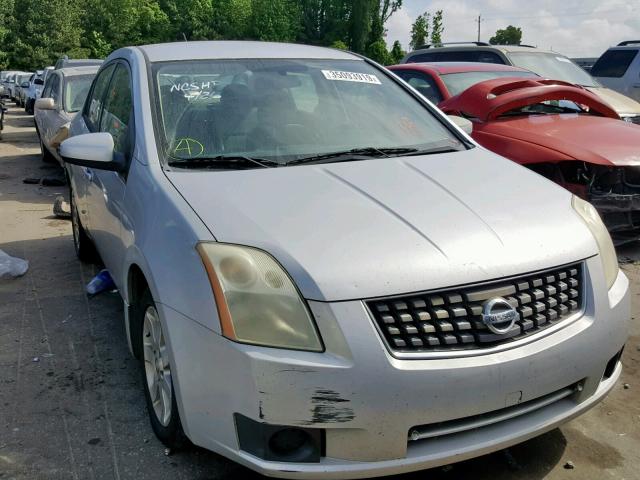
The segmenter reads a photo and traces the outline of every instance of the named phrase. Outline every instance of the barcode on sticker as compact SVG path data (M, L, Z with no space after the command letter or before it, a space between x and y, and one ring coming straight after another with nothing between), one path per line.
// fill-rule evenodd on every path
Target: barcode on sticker
M355 72L340 71L332 70L322 70L324 77L329 80L347 81L374 84L381 84L380 80L375 75Z

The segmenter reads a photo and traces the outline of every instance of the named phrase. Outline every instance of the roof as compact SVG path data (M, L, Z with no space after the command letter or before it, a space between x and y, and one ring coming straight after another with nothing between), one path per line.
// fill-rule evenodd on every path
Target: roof
M408 55L412 55L418 52L423 53L437 51L448 50L465 51L470 50L499 51L504 53L513 52L545 53L560 54L546 50L540 49L536 47L513 45L482 45L478 46L474 45L454 45L452 46L431 47L429 48L416 50L408 53Z
M269 42L243 41L195 41L193 42L180 42L146 45L135 47L143 51L151 62L186 60L253 58L296 58L319 59L359 59L359 57L346 51L321 47L293 44Z
M97 72L100 66L95 65L93 66L65 67L66 68L57 69L56 72L59 72L66 77L73 76L86 75L98 73Z
M521 68L508 65L477 62L418 62L414 63L395 65L387 68L394 70L408 69L433 71L439 74L445 74L482 71L493 72L499 71L528 72L528 70Z

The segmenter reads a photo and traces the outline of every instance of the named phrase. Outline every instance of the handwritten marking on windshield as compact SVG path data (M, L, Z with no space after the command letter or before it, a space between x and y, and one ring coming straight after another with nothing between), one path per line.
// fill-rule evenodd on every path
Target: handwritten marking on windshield
M215 85L215 82L211 81L205 81L198 83L195 82L191 83L187 82L174 84L171 85L170 92L195 92L212 89Z
M174 149L174 154L186 152L190 157L197 157L201 155L204 151L204 145L198 141L191 138L185 137L180 139Z

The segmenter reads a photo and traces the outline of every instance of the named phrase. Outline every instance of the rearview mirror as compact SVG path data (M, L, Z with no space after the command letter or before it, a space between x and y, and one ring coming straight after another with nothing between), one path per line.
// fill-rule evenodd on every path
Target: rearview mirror
M59 152L64 161L69 164L104 170L115 171L122 171L125 165L123 156L119 155L114 155L114 144L112 134L104 132L77 135L67 139L61 143Z
M473 123L469 120L463 117L458 116L454 115L448 115L449 120L461 129L466 133L470 135L473 130Z
M56 108L55 105L55 101L51 98L40 98L35 101L34 108L40 110L53 110Z
M44 81L42 79L38 78L39 79L35 79L34 82L35 85L43 85L44 83Z

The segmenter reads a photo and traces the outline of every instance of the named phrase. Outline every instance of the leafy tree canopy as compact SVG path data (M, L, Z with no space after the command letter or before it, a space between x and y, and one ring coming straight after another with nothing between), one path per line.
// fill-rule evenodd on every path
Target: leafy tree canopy
M520 45L522 37L522 31L520 27L515 27L510 25L504 29L497 29L495 36L490 38L489 43L496 45Z

